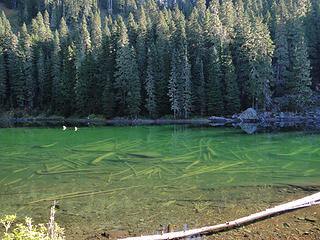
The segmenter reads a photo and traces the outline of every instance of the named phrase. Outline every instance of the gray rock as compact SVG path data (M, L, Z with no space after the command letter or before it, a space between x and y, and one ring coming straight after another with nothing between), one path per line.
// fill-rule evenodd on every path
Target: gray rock
M243 112L240 114L239 119L242 121L250 120L248 121L254 121L258 119L257 113L253 108L249 108L247 109Z

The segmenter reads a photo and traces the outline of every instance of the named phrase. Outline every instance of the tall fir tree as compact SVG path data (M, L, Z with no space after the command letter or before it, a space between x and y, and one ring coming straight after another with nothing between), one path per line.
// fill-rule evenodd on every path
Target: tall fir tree
M6 88L7 90L6 81L6 73L4 57L0 49L0 108L1 110L5 108L4 107L6 99Z
M289 74L287 86L287 92L293 95L291 102L292 106L291 110L300 111L304 111L306 106L310 103L310 99L312 91L311 90L311 83L312 85L310 74L311 67L310 66L310 61L308 58L308 54L305 40L303 34L297 34L298 39L295 46L292 50L293 50L292 61L291 65L289 69Z
M280 7L278 14L276 14L276 18L275 35L275 41L274 39L275 44L274 57L273 61L274 61L273 65L275 76L274 95L278 97L283 96L285 88L286 80L288 76L289 60L289 53L287 37L288 37L286 26L285 14Z
M182 72L181 76L183 84L183 101L182 106L184 118L188 118L190 116L192 108L192 98L191 94L192 94L191 90L192 86L191 81L191 75L190 66L187 55L187 51L186 50L184 57Z
M52 101L51 103L52 107L52 111L55 112L62 113L58 110L60 110L60 108L64 103L62 102L63 98L61 94L62 88L62 81L61 70L62 64L60 55L61 55L59 32L56 29L55 34L53 47L52 58L52 94Z
M176 61L176 51L174 50L172 54L171 67L170 77L168 87L168 94L171 107L172 112L173 111L174 116L175 120L179 114L181 110L179 104L179 99L177 85L178 85Z
M208 114L211 115L219 115L217 116L223 115L224 111L224 107L221 88L221 77L222 75L221 70L220 57L218 52L216 48L214 47L213 46L210 58L209 67L209 77L207 85L207 102Z
M140 96L141 86L139 76L136 70L137 68L137 62L134 49L129 46L128 36L127 33L127 29L121 17L119 15L118 20L119 32L119 38L117 43L116 70L114 74L115 80L116 97L119 102L120 112L118 112L122 115L128 116L132 118L137 118L140 111L141 101L141 94Z
M141 85L139 75L137 71L136 70L138 66L137 64L136 55L135 51L133 47L131 47L130 52L130 58L127 67L128 90L127 95L128 112L130 117L134 119L137 119L139 115L141 108Z
M157 109L158 114L161 116L169 114L170 110L169 98L167 92L168 94L168 83L170 72L170 45L169 47L170 39L170 30L165 18L165 14L162 12L160 12L159 17L159 21L156 26L156 39L155 43L158 54L157 60L158 70L158 78L155 83L155 88L157 89L156 93Z
M19 41L19 55L21 63L21 74L20 76L21 80L21 84L23 81L23 98L24 104L23 104L25 108L29 108L32 107L33 95L34 97L35 91L35 83L32 74L32 45L31 37L29 34L25 23L22 27L21 29Z
M76 112L76 105L77 107L76 100L75 86L77 81L76 59L75 46L73 43L67 47L66 55L63 59L62 72L61 71L62 79L62 84L60 93L62 96L62 101L61 99L62 104L59 108L63 115L67 117Z
M240 104L239 91L238 87L237 82L234 65L233 64L231 54L229 47L230 46L226 46L222 54L221 59L221 65L222 75L224 86L224 104L225 114L231 115L235 113L238 113L240 109Z
M146 108L149 114L149 117L154 118L157 116L157 107L156 102L157 104L155 84L157 74L156 63L157 54L156 49L154 44L152 44L150 49L148 51L148 59L147 72L147 76L145 81L146 95L147 93L146 104Z
M270 37L270 33L266 26L262 21L262 19L258 16L252 24L253 30L253 35L249 36L245 44L246 49L248 50L249 62L249 75L245 86L248 96L248 102L251 102L251 106L256 109L260 108L264 109L270 105L271 98L270 85L272 81L272 76L273 72L271 64L272 63L273 47L272 41Z

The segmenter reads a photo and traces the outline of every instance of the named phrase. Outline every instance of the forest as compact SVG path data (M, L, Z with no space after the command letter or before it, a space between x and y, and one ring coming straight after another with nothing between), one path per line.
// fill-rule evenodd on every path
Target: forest
M263 111L289 111L302 112L312 105L320 105L318 98L320 91L320 0L139 0L7 0L1 2L16 13L8 17L3 10L0 19L0 112L14 111L24 115L46 115L79 116L102 115L106 118L121 117L135 119L139 117L158 118L171 115L175 118L188 118L196 116L228 116L250 107Z

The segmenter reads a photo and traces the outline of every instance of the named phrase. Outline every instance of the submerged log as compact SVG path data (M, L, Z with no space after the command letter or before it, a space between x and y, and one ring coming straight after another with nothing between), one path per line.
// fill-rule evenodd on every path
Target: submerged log
M273 207L257 213L225 223L212 226L203 227L201 228L183 231L161 234L145 236L124 238L125 239L117 239L120 240L157 240L176 239L183 238L191 236L220 230L237 226L263 218L279 213L296 209L300 208L307 207L318 204L320 204L320 192L309 196L293 201Z

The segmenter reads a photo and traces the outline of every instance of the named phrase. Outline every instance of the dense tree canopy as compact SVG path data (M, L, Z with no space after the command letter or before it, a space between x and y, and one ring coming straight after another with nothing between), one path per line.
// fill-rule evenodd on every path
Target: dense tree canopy
M38 113L87 116L91 114L101 114L108 118L119 116L133 118L144 116L155 118L170 114L177 118L188 118L192 116L219 115L230 115L249 107L270 111L276 98L282 110L303 111L312 101L312 96L320 92L320 2L316 0L234 0L219 1L191 0L144 1L128 0L10 0L5 2L9 8L15 9L19 13L9 18L2 12L0 18L0 111L18 109L31 114Z

